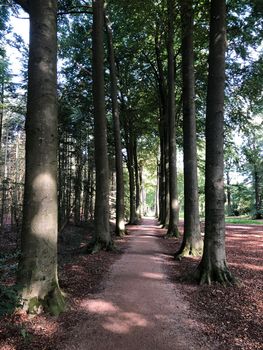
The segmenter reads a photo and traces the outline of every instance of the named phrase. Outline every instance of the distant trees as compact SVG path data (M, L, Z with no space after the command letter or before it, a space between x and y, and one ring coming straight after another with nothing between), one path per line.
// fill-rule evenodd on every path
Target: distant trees
M184 238L176 256L199 255L202 250L198 206L198 192L203 193L202 179L197 182L197 146L201 149L204 145L204 133L206 137L206 161L199 161L199 171L205 169L205 242L203 256L198 269L200 283L209 283L215 280L225 284L234 281L227 267L224 243L224 207L228 205L228 214L237 212L238 202L253 210L255 219L261 217L262 205L262 124L258 124L258 131L252 121L254 116L262 114L262 52L250 54L253 43L260 44L262 30L261 7L243 0L240 4L231 0L229 4L229 54L227 58L227 99L224 98L225 78L225 0L211 0L210 46L207 50L208 24L206 6L203 2L193 5L192 0L180 0L181 13L175 11L177 4L174 0L144 1L143 8L140 1L125 2L118 0L109 0L106 13L112 20L112 27L105 16L104 0L94 0L91 6L82 0L60 1L58 18L60 71L58 89L58 114L57 109L56 34L57 4L55 0L47 2L27 0L16 0L29 13L31 22L28 96L26 130L26 173L22 233L22 256L19 264L18 281L23 285L22 294L26 300L25 308L33 311L44 307L56 313L63 309L64 304L57 280L57 233L63 234L63 230L69 221L79 226L84 220L94 222L94 233L89 252L113 248L109 220L114 219L116 223L116 235L123 235L125 221L135 225L146 211L145 202L152 210L155 204L160 223L168 229L168 236L178 236L179 201L184 210ZM1 46L0 51L0 136L2 164L1 174L1 226L10 221L19 223L21 215L20 205L23 192L23 156L21 151L25 139L22 128L24 111L20 108L19 123L14 107L7 105L6 82L9 78L7 57ZM177 183L178 171L176 153L184 152L184 198L178 198ZM247 137L238 151L231 149L233 140L232 129L240 131ZM233 167L246 177L243 184L234 185L231 181ZM0 15L0 28L6 28L8 13L6 5ZM107 48L109 60L105 60L104 49L105 29L108 36ZM226 186L224 191L224 152L229 155L225 170ZM224 130L228 148L223 150ZM208 89L207 84L207 57L209 51ZM234 160L234 153L239 153L239 165ZM194 6L196 22L193 29ZM205 104L207 108L206 122L204 116ZM224 119L224 102L227 110ZM0 32L0 44L4 40ZM251 64L245 63L248 56ZM158 187L155 180L158 176Z
M263 164L261 155L263 151L263 137L260 126L262 123L262 119L258 124L258 128L251 130L246 140L243 145L242 149L244 156L244 160L242 166L244 174L247 174L250 180L251 187L253 195L252 194L251 206L250 208L254 219L259 219L263 218Z

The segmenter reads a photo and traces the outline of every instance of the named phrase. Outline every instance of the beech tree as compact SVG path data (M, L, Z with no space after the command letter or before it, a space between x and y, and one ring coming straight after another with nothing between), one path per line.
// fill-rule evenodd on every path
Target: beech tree
M176 132L175 109L175 87L174 56L174 0L167 0L168 14L168 48L167 46L168 54L168 100L168 128L169 132L168 136L169 142L169 223L168 227L167 236L172 236L179 237L179 233L177 225L178 223L178 216L179 207L178 203L177 184L177 175L176 152Z
M110 21L106 16L106 28L108 36L109 63L110 67L111 83L111 88L112 110L114 130L115 155L116 173L116 234L121 237L125 232L124 205L124 187L123 172L122 149L120 129L120 116L118 100L117 70L116 67L115 57L113 41L113 36Z
M201 284L206 283L210 284L213 280L225 284L233 283L234 279L228 268L226 260L225 243L225 226L224 203L224 99L225 77L225 61L226 39L226 7L225 0L211 0L210 17L209 52L209 65L207 95L206 130L206 155L205 178L205 230L204 249L202 258L198 268L198 277Z
M181 246L175 256L194 255L198 255L202 253L202 248L203 244L200 231L199 212L198 190L197 167L196 131L195 104L195 87L194 64L193 41L193 0L181 0L181 14L182 36L182 59L183 93L183 139L184 161L184 234Z
M30 312L37 312L44 307L54 314L59 314L64 308L64 300L58 284L57 267L57 156L57 33L56 25L57 9L57 1L53 0L46 2L38 0L15 1L30 15L30 36L28 78L28 93L26 127L26 155L25 186L21 243L21 257L19 262L17 282L20 287L23 301L23 307Z
M105 108L104 77L104 0L93 0L92 4L93 10L93 31L92 35L93 55L92 61L93 87L94 122L95 152L96 184L95 211L95 227L92 252L96 252L101 249L110 249L112 246L112 241L109 226L109 170L107 144L107 130Z

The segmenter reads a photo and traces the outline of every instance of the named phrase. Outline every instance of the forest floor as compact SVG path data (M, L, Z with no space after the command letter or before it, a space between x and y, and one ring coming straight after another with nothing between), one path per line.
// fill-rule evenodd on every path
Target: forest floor
M82 253L92 228L88 226L80 227L69 226L61 238L59 252L59 271L61 288L67 293L68 306L67 311L57 317L42 314L34 317L30 317L20 312L0 318L0 349L7 350L84 350L95 349L138 350L201 349L230 350L234 349L251 350L263 349L263 337L263 226L228 225L226 234L227 256L230 269L240 281L239 285L225 288L217 284L210 286L198 286L188 278L198 264L198 258L185 258L180 261L175 261L172 256L180 244L180 240L172 239L163 239L166 231L158 227L153 219L144 219L141 225L128 227L129 235L122 239L117 239L116 244L121 251L117 253L101 252L93 256ZM15 238L8 232L0 241L0 251L5 253L6 261L2 258L0 266L0 283L11 286L14 282L14 275L17 259Z

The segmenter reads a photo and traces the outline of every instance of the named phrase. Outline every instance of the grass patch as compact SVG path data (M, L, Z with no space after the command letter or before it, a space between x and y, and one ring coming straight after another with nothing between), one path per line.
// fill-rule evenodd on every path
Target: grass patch
M243 225L247 224L250 225L250 224L263 225L263 220L255 220L251 219L248 217L226 217L225 220L226 223L240 224Z

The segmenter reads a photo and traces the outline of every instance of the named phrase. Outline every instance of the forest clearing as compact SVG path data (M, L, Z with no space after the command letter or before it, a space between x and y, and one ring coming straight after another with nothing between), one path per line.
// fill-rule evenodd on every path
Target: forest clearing
M263 0L48 0L0 0L0 350L60 350L110 349L259 350L263 349L263 253Z
M174 251L179 248L179 242L173 238L164 239L165 231L152 219L145 217L140 225L127 227L130 234L123 239L117 239L116 243L121 252L109 253L102 251L96 255L81 255L79 247L86 242L87 229L79 229L82 233L77 245L69 250L67 240L74 241L75 230L68 229L66 241L60 245L59 274L61 287L66 294L69 303L66 311L57 318L43 314L30 318L23 312L0 320L0 349L11 350L41 349L45 350L76 349L143 349L216 349L220 350L241 349L262 349L263 284L262 277L263 226L227 226L226 243L229 265L241 282L238 287L225 288L218 284L201 287L192 283L189 277L198 264L198 258L186 258L182 261L175 261L172 256ZM15 276L6 274L6 282L13 283Z

